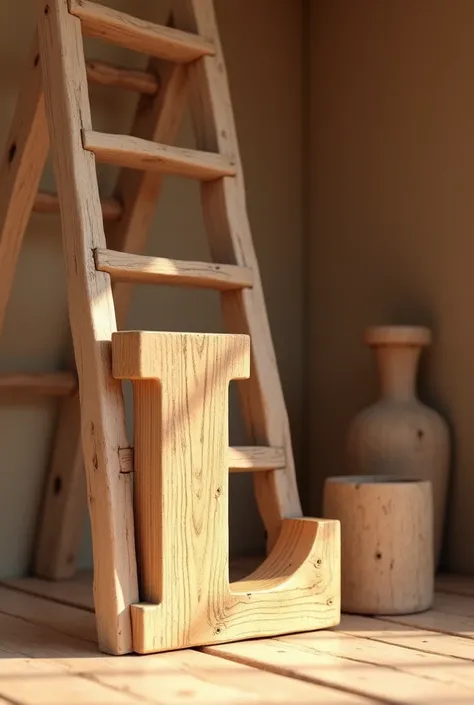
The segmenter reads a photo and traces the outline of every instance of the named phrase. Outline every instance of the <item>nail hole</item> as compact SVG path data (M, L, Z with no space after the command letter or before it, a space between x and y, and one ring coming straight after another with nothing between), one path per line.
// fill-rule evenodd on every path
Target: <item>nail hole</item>
M417 435L419 439L422 439L424 435L424 431L420 429L419 431L418 429Z
M54 478L53 489L54 495L59 495L62 489L62 479L58 476Z
M316 564L318 565L316 566L320 566L322 565L322 561L321 559L317 559Z
M37 54L34 59L34 66L37 67L40 59L40 55L38 54Z
M48 15L49 11L50 10L49 5L46 5L44 10L44 14L47 15Z
M379 560L382 558L382 554L379 552L378 551L375 555L375 557L378 561Z
M14 143L10 146L9 150L8 155L9 164L10 162L11 164L15 156L17 150L17 146L16 143Z

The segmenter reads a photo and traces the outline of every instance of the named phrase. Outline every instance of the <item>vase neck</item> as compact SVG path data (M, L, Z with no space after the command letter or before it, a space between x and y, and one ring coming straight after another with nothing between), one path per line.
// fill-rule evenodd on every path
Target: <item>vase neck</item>
M418 362L421 350L419 346L386 345L377 347L376 352L382 395L386 398L393 399L399 401L406 401L413 400L416 396L416 378Z

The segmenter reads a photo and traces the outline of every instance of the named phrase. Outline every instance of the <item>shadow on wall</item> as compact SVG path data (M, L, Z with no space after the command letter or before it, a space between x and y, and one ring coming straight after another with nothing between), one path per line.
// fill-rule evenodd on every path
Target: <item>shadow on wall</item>
M312 125L310 159L311 163L311 362L313 510L319 506L323 477L342 472L345 431L354 414L376 396L376 377L369 352L360 344L364 328L374 324L411 323L429 325L434 331L434 345L420 367L420 394L451 422L454 449L449 521L446 534L445 565L455 571L474 572L474 555L470 550L474 537L474 520L471 503L474 487L474 436L472 429L474 402L469 382L473 375L474 328L470 323L469 303L474 295L472 264L474 257L472 186L474 179L474 95L471 88L474 71L474 47L470 29L474 20L474 7L471 2L446 3L441 0L414 2L380 3L375 0L339 0L334 3L311 3L311 67L310 84Z

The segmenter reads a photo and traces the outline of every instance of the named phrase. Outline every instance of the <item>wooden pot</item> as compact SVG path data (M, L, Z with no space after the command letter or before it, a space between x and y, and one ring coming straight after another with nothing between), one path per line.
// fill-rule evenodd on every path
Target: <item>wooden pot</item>
M328 477L324 491L324 517L341 521L342 579L342 611L361 614L403 614L419 612L431 608L434 591L434 556L432 487L429 481L407 479L398 477L367 476Z

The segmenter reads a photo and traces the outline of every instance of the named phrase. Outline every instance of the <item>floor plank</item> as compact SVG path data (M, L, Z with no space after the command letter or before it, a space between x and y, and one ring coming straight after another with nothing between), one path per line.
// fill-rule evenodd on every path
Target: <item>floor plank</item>
M439 593L435 596L434 605L434 609L449 614L453 614L467 616L474 616L474 601L473 597L462 595L458 595L446 593Z
M45 626L67 635L73 636L91 642L97 642L97 635L94 615L87 611L55 602L0 586L0 612L21 618L36 624Z
M437 576L436 583L436 588L437 592L450 593L474 597L474 576L441 574Z
M165 705L244 705L251 703L262 705L374 705L379 702L400 705L471 705L474 701L474 597L468 595L469 581L441 583L441 591L437 593L433 610L417 615L373 618L345 614L338 629L226 645L147 656L110 657L99 653L96 645L90 573L83 573L72 580L56 583L29 578L0 584L0 705L53 705L67 703L73 705L126 705L136 702ZM240 579L253 570L259 558L234 562L231 579ZM454 588L462 590L462 595L455 594Z
M94 612L94 606L92 590L92 571L81 571L73 578L57 582L49 581L33 577L22 578L6 580L1 582L4 586L11 587L23 592L41 597L47 598L56 602L89 610Z
M27 705L66 705L78 703L85 705L126 705L139 702L165 705L244 705L249 702L258 705L340 705L373 705L374 701L257 670L252 667L191 650L141 657L133 656L109 657L98 653L91 644L9 615L0 614L0 695L8 698L16 695L15 703Z
M343 615L341 624L336 630L368 639L401 646L405 648L428 653L454 657L474 662L474 649L470 640L459 636L441 634L435 631L431 631L419 628L410 628L400 624L384 621L380 619L354 615Z
M438 674L439 663L433 667L429 662L437 657L387 644L382 644L336 632L325 631L312 634L302 634L260 641L209 647L205 649L206 653L233 658L240 663L267 669L303 680L349 691L395 705L440 705L471 704L474 700L474 683L449 680L448 674ZM466 663L460 660L455 665Z
M447 635L459 636L465 639L474 639L474 616L470 616L451 614L435 610L429 610L429 611L417 614L409 615L381 616L380 619L387 622L399 624L408 627L423 629Z

